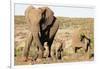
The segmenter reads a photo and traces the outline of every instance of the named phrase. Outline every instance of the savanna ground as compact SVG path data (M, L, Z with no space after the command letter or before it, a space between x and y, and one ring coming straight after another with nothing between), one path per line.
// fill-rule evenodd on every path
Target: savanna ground
M52 59L50 58L41 60L43 61L41 62L36 63L34 64L44 63L42 64L50 63L65 62L69 62L84 61L89 61L93 60L94 56L93 57L94 53L94 19L92 18L77 18L61 17L57 17L57 21L55 22L58 22L60 26L58 31L55 37L55 39L62 40L66 40L67 42L65 46L67 47L64 47L63 56L61 60L52 61ZM16 54L14 60L15 60L14 64L17 65L27 65L31 64L31 59L35 57L36 50L35 52L34 47L34 46L31 47L29 57L30 57L28 61L29 62L25 62L23 61L24 57L22 56L23 52L23 48L25 47L25 41L29 32L28 30L28 26L26 22L25 21L25 17L23 16L15 16L15 20L14 35L15 40L14 41L15 47L15 51L14 53ZM72 34L74 30L79 28L83 28L82 29L80 33L83 33L83 31L86 35L87 37L88 35L91 41L91 49L88 51L90 52L84 53L82 49L79 49L77 53L74 53L72 48L70 40L73 39L70 37L74 34Z

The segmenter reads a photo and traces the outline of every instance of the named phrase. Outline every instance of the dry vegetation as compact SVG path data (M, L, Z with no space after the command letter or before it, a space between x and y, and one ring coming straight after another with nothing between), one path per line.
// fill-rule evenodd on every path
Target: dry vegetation
M94 27L93 29L94 19L92 18L75 18L61 17L57 17L57 21L55 22L58 22L60 26L55 38L56 39L60 40L64 40L65 47L64 48L62 60L52 61L53 60L49 58L47 59L43 59L42 62L37 62L40 63L51 63L62 62L66 62L81 61L85 61L89 60L87 61L93 60L94 50ZM22 55L23 51L22 51L25 45L25 40L29 32L28 29L27 22L26 24L24 16L15 16L15 36L14 34L15 40L14 42L15 46L15 65L20 65L31 64L31 61L29 60L28 62L24 62L23 59ZM77 29L80 28L82 29L80 33L78 34L82 33L86 33L84 34L89 37L91 40L91 49L88 51L90 52L84 53L82 49L80 49L79 48L78 53L74 53L72 47L71 41L72 39L72 35L76 33L72 33ZM36 57L35 56L36 51L35 51L34 47L32 47L30 53L30 59ZM35 64L37 64L36 62Z

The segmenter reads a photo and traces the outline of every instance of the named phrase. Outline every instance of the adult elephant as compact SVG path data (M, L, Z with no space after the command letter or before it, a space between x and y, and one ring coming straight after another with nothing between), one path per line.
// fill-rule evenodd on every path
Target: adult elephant
M49 50L49 55L50 57L51 45L52 43L56 33L59 27L59 25L56 21L55 23L56 19L56 16L55 18L54 13L50 8L46 7L34 8L33 6L29 6L26 10L25 12L25 16L27 24L29 25L29 29L31 33L29 35L27 40L26 41L26 45L24 51L24 55L26 58L27 61L29 53L30 45L32 44L33 40L34 42L38 48L40 50L38 51L39 53L38 57L41 58L43 57L43 53L44 49L43 44L44 46L44 42L48 42Z

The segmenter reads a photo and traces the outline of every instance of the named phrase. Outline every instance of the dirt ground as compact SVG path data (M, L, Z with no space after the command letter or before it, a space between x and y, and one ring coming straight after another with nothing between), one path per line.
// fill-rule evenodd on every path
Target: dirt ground
M26 65L41 64L58 63L69 62L84 61L92 61L94 58L94 25L93 27L94 23L94 19L92 18L75 18L61 17L57 17L57 21L55 22L58 22L60 26L55 37L55 39L61 40L65 40L67 42L64 48L63 56L61 60L56 60L54 61L50 58L45 59L44 57L42 60L37 59L39 60L35 61L31 61L31 60L34 56L35 55L34 48L31 48L29 59L26 63L23 59L25 58L21 55L23 54L23 49L25 46L25 41L29 32L28 29L28 25L26 24L24 16L15 16L15 27L14 31L15 29L14 36L15 40L14 41L15 47L14 45L15 49L14 47L15 59L14 57L15 63L14 61L15 65ZM83 31L86 35L87 36L90 38L91 42L91 46L90 50L86 53L84 53L82 49L79 49L77 53L74 53L72 47L72 41L71 43L73 32L77 29L79 28L83 28L82 29L80 33L83 33Z

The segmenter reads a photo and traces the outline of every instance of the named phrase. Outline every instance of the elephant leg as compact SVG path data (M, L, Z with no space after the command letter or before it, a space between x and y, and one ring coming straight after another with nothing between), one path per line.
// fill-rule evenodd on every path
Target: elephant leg
M51 57L51 46L49 46L49 56L47 57Z
M52 56L50 55L51 51L51 45L54 39L55 35L58 30L59 26L59 24L55 22L50 29L49 35L49 39L51 39L49 42L49 56Z
M90 47L87 43L86 47L85 52L88 52Z
M58 49L56 52L56 57L57 59L61 59L61 51Z
M75 52L76 53L77 53L78 47L76 47L74 48Z
M55 56L57 60L58 58L58 50L55 46Z
M51 56L54 62L56 59L56 51L55 50L51 50Z
M75 53L77 53L77 47L75 47Z
M40 41L40 37L38 33L37 32L33 32L34 41L36 45L37 46L39 51L38 52L38 58L42 58L43 56L44 47L42 45Z
M88 52L89 51L91 47L89 38L86 43L86 48L85 52Z
M33 38L33 37L31 33L29 33L28 37L27 37L25 46L24 51L25 61L29 60L28 59L29 52L31 44L32 44Z
M43 56L43 51L40 49L39 48L38 54L38 58L40 58L40 60Z

